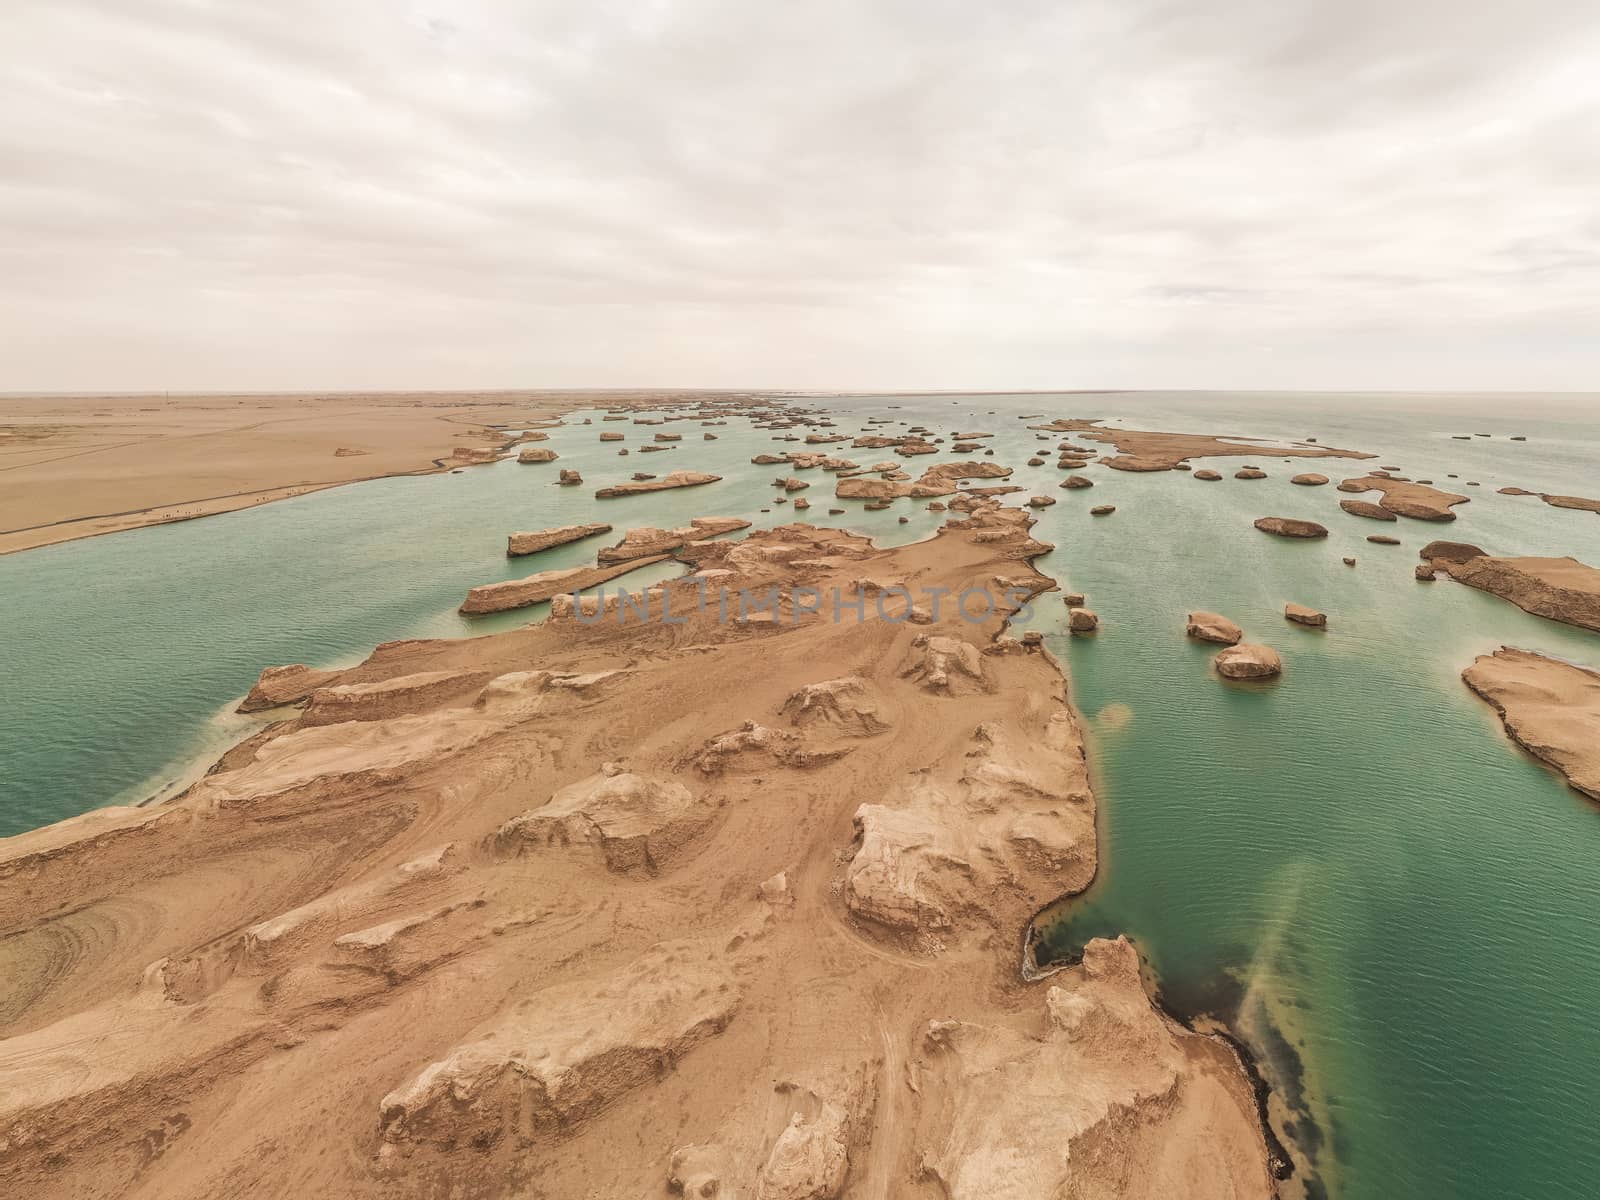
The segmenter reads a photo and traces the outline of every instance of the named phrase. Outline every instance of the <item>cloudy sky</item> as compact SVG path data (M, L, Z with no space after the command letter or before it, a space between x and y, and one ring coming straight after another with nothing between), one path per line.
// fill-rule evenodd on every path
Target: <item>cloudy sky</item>
M0 389L688 386L835 388L1089 387L1600 388L1600 12L1590 0L303 0L4 0L0 5Z

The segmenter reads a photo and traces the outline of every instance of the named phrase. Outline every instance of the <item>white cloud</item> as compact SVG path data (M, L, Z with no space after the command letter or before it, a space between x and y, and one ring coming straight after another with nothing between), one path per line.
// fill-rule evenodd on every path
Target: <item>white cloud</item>
M1600 361L1599 90L1592 81L1600 24L1580 0L1272 0L1168 3L1163 0L816 0L801 6L717 0L475 0L406 4L385 0L11 0L0 12L0 289L1 389L697 385L800 387L1592 387Z

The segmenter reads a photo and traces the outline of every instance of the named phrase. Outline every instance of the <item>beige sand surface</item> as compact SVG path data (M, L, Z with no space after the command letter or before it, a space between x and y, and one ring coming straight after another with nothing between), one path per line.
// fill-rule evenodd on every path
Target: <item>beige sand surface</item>
M103 533L236 510L339 484L398 474L428 472L494 459L512 440L491 425L521 427L581 407L610 403L650 404L661 399L682 400L683 393L486 391L449 393L53 396L0 398L0 554Z
M1462 674L1471 689L1496 709L1509 736L1529 753L1556 769L1576 791L1600 801L1600 673L1529 651L1504 646L1491 655L1479 656Z
M1257 1200L1275 1192L1251 1082L1227 1043L1183 1029L1151 1004L1126 941L1094 941L1081 964L1039 981L1025 978L1024 930L1042 905L1087 886L1097 867L1095 808L1082 737L1059 667L1042 648L1003 637L1000 619L850 620L784 608L777 620L717 621L715 604L681 624L580 622L571 614L483 639L391 642L354 669L273 675L276 699L319 688L168 805L103 811L0 842L0 1177L29 1198L241 1196L816 1197L1029 1200L1050 1196ZM793 525L699 546L706 576L730 587L801 583L874 602L890 586L1040 590L1026 512L979 499L932 540L883 552L848 534ZM695 585L680 581L671 611L690 613Z

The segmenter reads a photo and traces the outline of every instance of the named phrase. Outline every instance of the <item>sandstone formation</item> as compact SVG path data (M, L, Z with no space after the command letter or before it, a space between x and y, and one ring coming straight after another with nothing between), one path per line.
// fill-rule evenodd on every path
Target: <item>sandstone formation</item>
M1340 505L1342 510L1353 515L1378 520L1392 522L1398 521L1398 516L1393 512L1379 505L1367 501L1355 500L1341 500Z
M1504 598L1530 613L1600 633L1600 570L1572 558L1471 556L1461 560L1426 553L1435 543L1423 550L1430 570L1442 569L1454 580Z
M952 495L958 491L957 481L966 478L1006 478L1012 473L1011 469L994 464L967 461L939 464L930 468L914 481L904 477L870 479L860 476L840 477L836 483L835 496L842 499L886 500L900 497L929 498Z
M1242 629L1234 622L1225 617L1215 613L1203 611L1195 611L1188 614L1185 632L1187 636L1203 641L1232 645L1239 642L1243 635Z
M575 469L561 469L559 475L559 485L569 486L581 485L583 481L580 472ZM620 453L626 453L626 449Z
M1094 486L1094 481L1080 475L1069 475L1059 486L1065 489L1080 489L1089 488Z
M625 435L619 432L611 431L604 431L599 434L599 440L602 442L619 442L625 440Z
M1329 477L1318 473L1301 473L1291 477L1290 483L1303 486L1321 486L1329 483Z
M1469 497L1446 492L1415 482L1398 480L1379 474L1374 474L1344 481L1337 486L1340 491L1349 492L1381 491L1382 495L1379 505L1389 512L1416 519L1435 521L1449 521L1457 519L1452 506L1468 502Z
M1486 556L1487 552L1474 544L1436 540L1423 545L1418 556L1425 560L1443 560L1449 562L1462 563L1474 558Z
M751 522L739 518L723 517L692 518L690 525L671 529L644 527L630 529L616 545L604 548L598 552L597 561L602 565L609 565L647 557L657 558L673 553L692 541L707 539L750 527Z
M1048 423L1029 427L1036 430L1077 433L1086 439L1115 446L1117 456L1102 459L1106 466L1128 471L1155 471L1183 469L1188 459L1219 456L1254 457L1267 452L1280 457L1337 457L1363 459L1375 456L1369 454L1314 445L1272 446L1258 441L1209 435L1130 430L1102 426L1097 419L1058 418Z
M459 611L469 615L492 613L531 605L549 600L556 595L587 590L640 567L665 560L669 556L659 555L632 559L612 566L558 569L539 573L525 578L477 586L470 590Z
M930 1021L911 1069L926 1102L915 1134L926 1176L948 1200L1042 1200L1046 1197L1124 1197L1261 1200L1276 1194L1271 1178L1249 1157L1256 1138L1254 1096L1238 1084L1236 1060L1228 1047L1186 1031L1149 1005L1141 983L1138 956L1130 943L1122 939L1089 941L1080 963L1055 976L1043 999L1045 1022L997 1026L953 1020ZM1143 1047L1137 1077L1130 1075L1120 1047L1131 1042ZM1198 1141L1205 1153L1181 1149Z
M830 733L853 737L869 737L889 728L866 680L858 676L845 676L803 686L785 700L779 711L798 729L820 729Z
M564 853L587 849L601 855L608 870L621 873L640 871L655 875L668 858L707 827L716 810L695 797L682 783L629 773L608 764L601 772L556 792L544 805L515 816L499 828L494 841L500 853L518 855L553 847Z
M555 451L542 447L524 447L519 453L517 462L525 464L536 464L556 461L559 456Z
M1036 495L1029 498L1028 505L1033 508L1043 508L1051 506L1057 502L1055 498L1043 495Z
M717 475L680 469L661 478L645 482L636 481L601 488L594 493L597 499L613 498L708 484L719 481L722 477Z
M528 532L508 534L507 557L524 556L611 531L612 526L604 523L588 523Z
M1461 675L1469 687L1496 709L1509 736L1530 754L1557 770L1576 791L1600 801L1600 672L1524 650L1504 646L1491 655L1479 656Z
M1274 677L1281 673L1282 667L1280 656L1270 647L1258 644L1240 643L1219 652L1212 661L1217 672L1225 678L1237 680L1254 680Z
M250 713L299 702L305 699L316 689L338 680L339 672L317 670L301 664L264 668L256 683L235 710L241 713Z
M1109 504L1092 506L1089 510L1091 515L1096 516L1110 515L1116 511L1116 506Z
M977 499L929 540L883 551L845 532L790 524L682 549L708 558L699 580L665 580L643 594L684 614L682 624L585 621L569 595L547 620L484 637L387 643L360 665L322 676L306 713L266 726L169 803L97 812L0 843L0 1179L31 1200L143 1194L170 1200L298 1194L372 1200L503 1195L797 1197L896 1196L931 1187L959 1197L1137 1194L1242 1200L1270 1195L1269 1158L1246 1072L1223 1041L1181 1032L1150 1003L1126 952L1093 943L1047 998L1024 978L1028 923L1041 906L1086 887L1096 869L1095 808L1081 733L1052 658L1003 641L1000 613L965 621L948 602L929 623L832 620L779 599L761 622L692 602L707 583L790 597L798 585L847 591L861 578L993 592L999 577L1042 589L1027 511Z
M1293 602L1288 602L1285 607L1285 618L1291 622L1311 627L1320 628L1326 627L1327 619L1325 614L1313 608Z
M908 780L879 801L863 804L854 812L858 846L844 874L844 903L855 916L900 937L909 947L936 954L954 937L957 919L971 914L973 877L986 878L991 886L1024 887L1029 896L1049 896L1049 874L1059 875L1069 891L1081 889L1093 872L1093 830L1087 807L1088 783L1084 762L1065 713L1044 708L1029 716L1030 733L991 724L979 725L965 761L950 773Z
M1265 517L1255 520L1254 525L1258 530L1286 538L1309 539L1327 537L1327 528L1316 522L1291 518L1273 517Z
M352 683L321 687L311 693L300 720L302 728L351 721L378 721L404 716L438 707L446 701L476 695L492 678L484 672L446 670L421 672L371 683Z
M1366 540L1370 543L1385 545L1397 545L1401 544L1398 538L1388 535L1367 535Z
M1220 473L1212 469L1201 469L1193 472L1193 478L1206 481L1220 481L1223 477Z
M1088 608L1074 607L1069 610L1069 630L1073 633L1087 633L1097 631L1099 623L1097 614Z
M429 1141L448 1150L508 1137L525 1142L560 1136L563 1127L594 1113L625 1092L650 1084L698 1043L724 1030L738 1009L739 994L734 974L720 963L710 947L665 942L607 979L548 988L496 1016L448 1053L384 1096L378 1107L380 1134L388 1146Z
M1267 478L1267 474L1258 468L1248 467L1235 472L1234 478L1244 480L1254 480Z

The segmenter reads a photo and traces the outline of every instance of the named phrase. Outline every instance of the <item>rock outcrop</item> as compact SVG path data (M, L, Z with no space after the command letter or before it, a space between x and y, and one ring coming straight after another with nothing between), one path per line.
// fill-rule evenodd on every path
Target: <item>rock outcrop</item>
M1282 669L1281 657L1269 646L1249 643L1241 643L1219 652L1212 661L1219 675L1232 680L1253 680L1269 678L1279 675Z
M1292 602L1285 604L1284 617L1291 622L1310 627L1321 628L1327 627L1327 615L1311 607Z
M666 943L646 953L612 977L551 988L516 1004L478 1029L475 1035L382 1097L378 1113L381 1136L389 1145L428 1142L444 1147L485 1146L508 1136L523 1143L559 1138L626 1092L651 1083L698 1044L723 1031L733 1019L741 999L736 979L709 948L686 943Z
M1187 636L1198 640L1229 645L1237 644L1242 638L1243 634L1242 630L1236 623L1225 617L1215 613L1204 611L1195 611L1188 614L1185 632Z
M609 769L557 791L546 804L516 816L500 827L494 839L500 853L518 855L553 847L567 850L576 847L598 851L610 871L655 873L671 855L703 831L716 812L678 782Z
M508 534L507 557L513 557L529 555L548 549L611 531L612 525L603 523L588 523L527 532Z
M1379 505L1390 512L1415 519L1435 521L1451 521L1457 518L1451 507L1470 501L1468 496L1450 493L1416 482L1396 479L1379 474L1342 481L1337 488L1344 492L1380 491L1382 495Z
M821 729L851 737L868 737L886 730L889 726L864 679L858 676L846 676L807 685L790 695L779 710L799 729Z
M557 460L559 456L555 451L542 447L525 447L519 452L518 462L524 464L536 464L552 462Z
M910 656L901 674L926 689L954 694L985 685L982 657L977 646L961 638L936 635L919 635L913 642Z
M452 699L464 699L478 692L493 676L488 672L444 670L404 675L370 683L341 684L319 688L311 693L301 719L301 724L306 727L352 721L370 721L385 720L428 710Z
M1329 477L1318 473L1301 473L1291 477L1290 483L1303 486L1321 486L1329 483Z
M558 569L539 573L525 578L481 585L470 590L459 611L467 615L478 615L525 607L548 600L559 594L578 592L592 588L637 568L663 561L668 555L635 558L613 566Z
M1257 529L1280 537L1300 539L1312 539L1326 537L1328 533L1327 528L1314 521L1279 517L1264 517L1256 520L1254 525Z
M1471 544L1449 541L1430 541L1421 548L1418 557L1430 561L1439 560L1456 563L1463 563L1475 558L1487 556L1487 552L1481 548Z
M720 481L721 476L688 470L678 470L658 479L647 481L633 481L601 488L594 493L597 499L617 498L680 488L704 485Z
M751 521L729 517L703 517L692 519L689 525L672 529L642 527L630 529L616 545L603 548L598 552L597 561L602 565L616 564L640 558L665 556L680 549L690 542L712 538L751 527Z
M1460 562L1437 555L1431 558L1431 569L1441 569L1457 581L1498 596L1535 615L1600 632L1600 570L1572 558L1472 556Z
M1398 521L1398 516L1393 512L1377 504L1360 500L1341 500L1340 505L1341 509L1349 514L1370 519L1392 522Z
M264 668L256 683L235 710L241 713L252 713L305 700L316 689L335 682L341 674L336 671L317 670L301 664Z
M947 1200L1042 1200L1047 1197L1132 1197L1195 1200L1267 1200L1275 1195L1252 1093L1239 1079L1237 1059L1227 1044L1185 1031L1152 1007L1142 985L1135 948L1121 938L1088 942L1081 963L1056 975L1044 998L1046 1020L1041 1030L946 1020L929 1022L910 1075L923 1102L915 1136L924 1174ZM1139 1066L1132 1072L1119 1046L1140 1045Z

